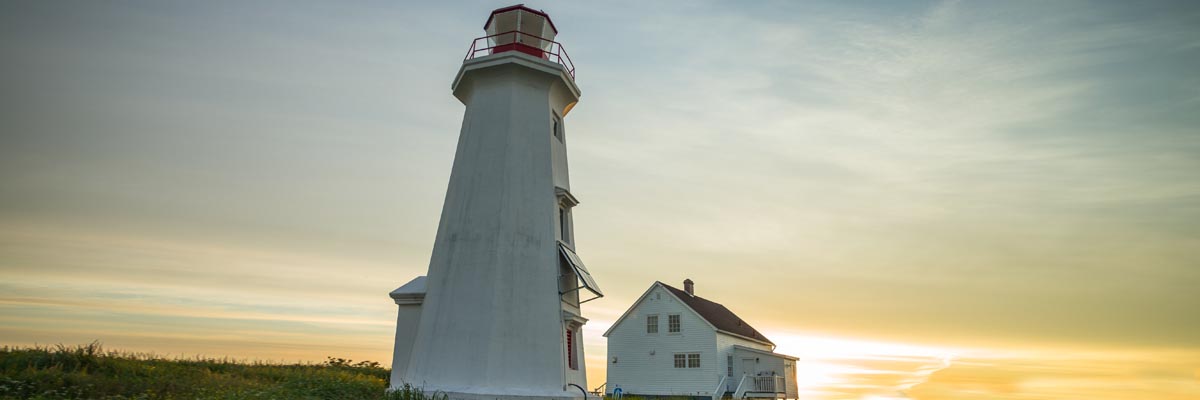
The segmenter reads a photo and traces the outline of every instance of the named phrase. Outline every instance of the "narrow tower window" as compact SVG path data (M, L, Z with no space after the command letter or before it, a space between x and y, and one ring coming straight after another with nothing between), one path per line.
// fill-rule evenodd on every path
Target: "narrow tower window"
M560 206L559 213L559 218L561 235L561 240L565 243L571 244L570 217L570 212L568 208Z
M577 370L578 366L575 354L574 347L574 336L573 331L569 327L566 331L566 335L567 359L569 368L573 370Z
M552 132L553 136L561 141L563 140L563 136L561 120L556 114L552 118Z

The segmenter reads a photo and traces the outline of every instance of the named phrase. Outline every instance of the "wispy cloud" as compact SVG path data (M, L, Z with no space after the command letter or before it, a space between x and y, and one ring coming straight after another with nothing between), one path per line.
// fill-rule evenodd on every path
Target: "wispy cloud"
M584 98L567 119L574 189L583 202L576 214L580 251L610 296L586 305L589 374L603 382L604 329L652 282L693 278L699 291L773 333L800 329L947 345L1080 342L1097 348L1141 346L1188 349L1200 346L1194 309L1200 257L1199 115L1200 11L1192 3L990 3L949 2L881 4L675 2L547 5L577 66ZM394 307L383 294L426 269L462 110L447 88L469 39L476 36L490 1L471 4L100 4L7 3L0 6L0 49L10 56L0 69L0 220L1 329L6 342L91 341L150 349L319 359L337 350L386 361ZM1032 363L963 356L946 368L943 355L919 352L857 358L844 372L891 379L875 397L975 389L966 379L985 363L1003 364L986 393L1017 393L1044 384L1017 379L1034 373Z

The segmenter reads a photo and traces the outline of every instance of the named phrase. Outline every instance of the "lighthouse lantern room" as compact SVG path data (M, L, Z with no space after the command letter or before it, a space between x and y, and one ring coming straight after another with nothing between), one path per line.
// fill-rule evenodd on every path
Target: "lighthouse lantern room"
M517 5L494 10L486 23L484 28L489 38L489 44L494 47L493 52L514 51L521 51L539 57L545 58L557 33L557 31L548 16L544 12L533 10L522 5Z
M567 166L566 116L580 97L571 60L556 39L557 31L548 14L520 5L493 10L485 25L485 35L473 41L450 89L466 108L427 275L418 277L390 293L398 311L391 383L394 389L408 383L427 392L446 393L450 399L581 399L587 389L582 327L588 320L582 317L581 304L603 295L578 253L572 214L579 201L572 193Z
M520 4L494 10L484 25L485 36L474 40L465 59L470 59L481 56L513 51L519 52L561 64L573 78L575 70L574 66L562 45L555 41L557 30L549 15L542 11L532 9Z

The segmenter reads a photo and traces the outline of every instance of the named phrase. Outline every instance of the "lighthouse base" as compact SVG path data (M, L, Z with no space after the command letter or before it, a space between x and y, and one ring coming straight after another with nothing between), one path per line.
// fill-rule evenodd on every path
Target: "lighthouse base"
M424 391L427 396L439 395L445 395L447 400L584 400L589 398L597 399L593 396L584 397L584 393L578 390L570 391L549 391L541 392L530 390L511 389L502 392L492 391L483 392L469 391L461 389L457 390L431 390L427 388ZM569 389L575 389L573 386Z

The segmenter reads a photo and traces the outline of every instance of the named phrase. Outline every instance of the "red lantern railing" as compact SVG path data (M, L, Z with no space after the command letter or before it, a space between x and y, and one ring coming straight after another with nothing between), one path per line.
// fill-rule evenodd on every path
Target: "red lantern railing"
M520 31L510 31L474 39L464 61L482 56L510 51L517 51L557 63L563 66L571 77L575 79L575 68L570 58L561 44L557 42ZM549 44L548 49L525 43L531 39L535 40L540 44ZM502 44L492 44L500 41L499 38L512 35L512 40Z

